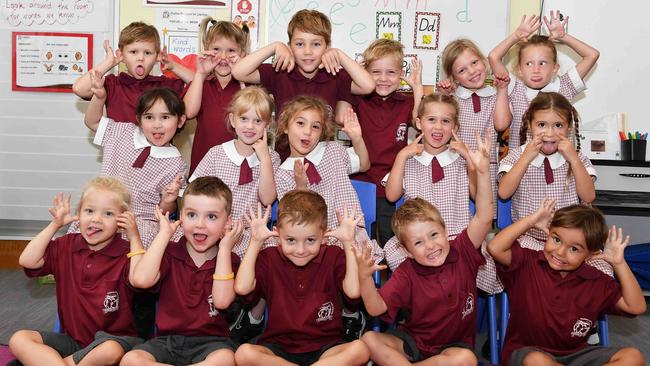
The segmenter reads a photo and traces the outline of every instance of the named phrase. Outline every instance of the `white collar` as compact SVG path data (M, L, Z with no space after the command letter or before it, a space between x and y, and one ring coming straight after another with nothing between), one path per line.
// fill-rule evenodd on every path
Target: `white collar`
M308 153L305 157L289 157L279 166L283 169L293 171L294 165L295 160L299 160L304 161L304 158L306 158L315 165L318 166L323 158L325 150L327 143L326 141L322 141L317 144L312 151Z
M222 143L222 147L226 156L230 159L232 163L238 166L242 164L244 159L246 159L250 168L252 168L260 164L260 162L255 152L250 155L246 157L240 155L236 148L235 143L235 139Z
M454 162L459 156L459 153L453 152L449 149L448 149L436 155L433 155L425 151L418 155L415 155L414 158L424 166L429 166L434 157L436 157L441 167L444 167Z
M548 158L551 168L555 169L563 165L566 161L563 155L558 151L550 155L546 155L540 152L533 160L531 164L537 167L541 167L545 158ZM520 147L522 152L526 149L527 143Z
M150 146L151 148L150 152L150 156L157 158L172 158L181 156L180 151L176 147L172 145L164 146L160 147L152 145L147 140L142 131L139 127L134 130L133 137L133 141L135 149L139 149Z
M526 87L526 97L528 101L532 101L540 92L559 92L561 84L560 78L556 75L547 85L540 89L533 89L527 86Z
M492 86L486 85L479 89L475 93L480 97L488 97L496 95L496 89ZM460 85L458 85L455 91L456 96L462 99L469 99L474 91L468 89Z

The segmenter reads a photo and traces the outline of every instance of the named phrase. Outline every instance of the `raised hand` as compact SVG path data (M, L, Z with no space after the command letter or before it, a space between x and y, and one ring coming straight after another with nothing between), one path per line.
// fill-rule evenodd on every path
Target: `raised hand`
M507 73L504 75L499 75L495 74L494 76L493 83L494 87L498 89L506 89L510 83L510 78L508 74Z
M70 215L70 208L71 196L69 193L66 198L63 193L61 192L54 196L53 201L53 207L47 209L52 217L52 222L61 227L70 224L70 223L79 219L79 217L74 215Z
M126 237L130 240L140 237L139 231L136 223L135 214L131 211L125 211L117 216L117 221L118 227L125 231Z
M422 61L416 58L413 58L409 65L410 74L406 77L402 77L402 81L403 80L413 89L417 87L422 85Z
M578 158L577 152L573 144L566 136L561 134L556 134L559 139L558 147L558 151L563 155L566 160L570 162L576 158Z
M437 91L442 94L446 95L450 95L454 94L456 88L456 84L450 79L443 79L438 81L437 86Z
M333 237L339 240L344 245L355 243L355 235L356 229L361 220L361 215L357 216L357 210L354 206L350 209L346 204L343 208L343 212L339 209L336 210L336 214L339 225L334 229L327 230L326 237Z
M343 120L344 128L343 126L342 131L346 133L354 143L357 139L362 138L362 131L357 115L352 108L348 108L348 110L344 113Z
M554 11L550 11L550 21L545 15L543 19L546 26L549 32L549 41L558 40L563 38L566 34L566 26L568 22L569 17L564 17L561 21L560 19L561 15L559 10Z
M308 185L308 180L306 171L309 164L305 164L299 159L294 160L294 178L296 186L296 189L307 189Z
M377 264L371 254L370 246L366 243L363 248L359 248L355 246L351 247L355 256L358 268L358 274L360 279L364 279L372 276L375 271L380 271L385 269L388 267L385 265L381 265Z
M538 30L541 25L540 17L536 15L524 15L518 27L514 32L516 36L520 41L525 42L532 34Z
M161 233L171 238L171 237L182 223L182 221L178 220L171 222L169 218L169 212L164 213L157 204L155 212L157 220L159 221L159 234Z
M295 59L290 48L285 44L277 41L275 49L275 56L272 65L276 72L286 70L287 72L291 72L295 65Z
M181 184L182 174L178 174L172 182L165 186L162 193L161 201L165 203L174 203L178 197L180 189Z
M232 249L239 240L243 231L243 226L241 220L235 220L230 224L225 227L224 231L224 235L219 244L219 250L223 249L229 252L233 250Z
M110 45L109 40L104 40L103 47L105 51L105 57L102 63L107 66L109 70L120 63L123 59L122 54L121 56L121 51L114 52Z
M342 69L339 54L339 50L335 48L330 48L326 51L325 51L321 57L321 64L319 65L319 69L325 68L328 74L336 75L336 73Z
M473 169L474 169L479 173L488 173L490 166L490 159L492 144L492 131L488 130L485 139L481 138L480 134L477 130L476 134L477 150L468 150L468 157Z
M244 217L251 229L251 243L255 242L260 245L267 239L272 236L278 236L277 231L268 229L267 225L270 215L271 207L266 207L266 210L263 210L262 204L258 202L257 211L254 210L250 205L247 212Z
M160 52L159 57L161 65L161 70L163 71L167 70L168 71L172 71L174 68L175 64L174 60L170 58L167 49L167 48L166 44Z
M196 61L196 72L206 76L212 73L214 69L217 65L219 61L217 60L215 51L209 50L204 50L198 57Z
M449 144L450 150L456 152L462 156L466 161L469 166L473 169L473 165L469 157L469 149L467 145L460 139L454 130L452 130L452 138Z
M105 99L107 95L106 90L104 86L105 80L105 76L102 76L99 71L95 70L89 70L89 74L91 81L91 87L90 89L94 96L100 99Z
M522 157L525 161L532 162L535 157L540 153L543 142L542 139L542 133L533 136L532 140L528 141L527 145L522 154Z
M617 229L614 224L610 229L606 243L602 252L592 257L592 259L602 259L609 263L613 266L621 264L625 262L624 253L624 249L629 243L630 238L629 235L624 237L621 227Z
M424 150L424 145L419 143L423 139L423 134L420 134L409 144L400 151L400 154L404 154L407 159L412 157L416 155L420 155Z
M557 199L552 199L544 198L540 204L537 210L530 216L535 228L543 231L548 234L549 225L554 215L556 207Z
M254 150L257 156L260 161L267 157L270 159L270 155L268 143L268 131L265 127L262 137L253 143L252 147Z

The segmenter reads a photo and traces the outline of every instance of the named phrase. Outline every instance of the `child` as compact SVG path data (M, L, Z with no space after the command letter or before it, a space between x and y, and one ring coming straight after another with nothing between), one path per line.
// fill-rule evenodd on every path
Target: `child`
M70 211L70 195L66 199L62 193L55 196L53 207L48 210L53 217L50 224L28 243L18 261L30 278L52 274L56 276L57 311L65 334L43 331L21 330L13 335L9 343L11 351L23 365L79 364L83 360L84 364L97 365L118 364L123 354L142 341L137 335L131 310L134 294L128 284L129 266L135 265L143 252L133 212L128 211L129 195L127 188L114 177L98 177L91 180L82 192L78 208L78 216L73 216ZM65 235L53 240L56 231L75 220L79 220L80 233ZM131 243L124 240L116 233L123 229Z
M217 177L201 177L190 183L184 193L181 212L181 220L171 223L160 209L157 213L161 224L160 232L139 263L132 269L131 284L137 288L154 288L160 295L156 314L157 337L138 346L125 355L121 365L191 364L234 365L235 344L229 339L229 329L224 314L235 298L233 285L234 273L240 260L231 250L242 230L240 222L232 223L230 215L232 199L230 189ZM180 224L185 235L177 242L169 241Z
M550 23L545 15L544 21L549 31L550 36L531 35L539 29L540 21L538 16L524 16L518 28L509 36L492 50L488 57L495 75L501 78L511 78L509 98L513 116L509 137L509 148L514 149L525 143L524 139L520 139L520 130L522 126L522 117L531 101L540 91L549 92L557 92L570 100L585 89L583 79L594 66L599 57L599 52L590 46L566 33L566 27L568 20L568 16L563 19L559 12L551 13ZM559 67L557 60L557 52L554 42L556 40L562 42L579 54L582 58L576 65L558 78L557 74ZM518 78L508 76L508 72L503 64L502 59L510 48L521 41L518 55L517 72Z
M272 98L261 88L253 86L241 90L236 93L227 111L228 121L237 138L211 148L199 163L190 181L202 176L216 176L223 180L231 190L233 198L232 216L235 221L243 218L246 206L256 206L258 202L265 206L270 206L276 199L274 172L280 166L280 159L277 153L269 148L267 137L267 130L272 120ZM234 250L242 258L250 239L249 230L245 230L245 234L240 242L236 244Z
M387 200L382 180L389 172L398 152L407 145L407 130L417 115L417 107L423 94L423 88L421 80L421 60L415 60L411 63L409 76L405 79L402 67L404 61L403 46L397 41L385 39L377 39L363 52L364 66L375 82L375 91L367 96L356 98L356 109L362 130L362 136L367 148L371 165L369 170L354 176L354 178L376 184L377 196L377 219L376 226L377 238L382 248L392 235L390 228L390 220L395 210L395 205ZM412 96L398 92L401 80L405 80L413 90Z
M510 318L507 330L501 365L556 365L560 363L569 365L644 365L643 355L636 348L600 347L588 347L586 341L588 332L602 312L631 316L642 314L646 311L646 304L639 285L624 258L624 251L630 236L623 238L622 230L612 226L609 234L603 215L596 209L580 205L567 206L554 213L556 200L543 200L536 212L521 219L500 232L489 242L488 250L498 264L498 272L508 292L510 300ZM540 252L524 248L516 239L532 228L548 231L548 238ZM613 266L618 282L584 263L588 257L601 258Z
M132 22L120 32L118 50L114 53L107 40L103 43L107 55L101 63L76 80L73 86L73 90L80 98L91 98L93 94L93 77L100 78L121 62L125 63L126 71L116 76L112 74L106 75L105 85L107 97L102 104L102 108L105 103L107 116L115 121L137 123L136 114L136 102L142 92L154 87L169 87L178 94L182 93L184 86L184 80L168 78L164 76L151 76L150 72L161 57L160 52L160 40L158 32L155 27L141 22ZM191 74L184 67L171 62L166 68L185 76L186 81L191 80Z
M267 299L269 313L267 326L257 344L242 344L235 354L237 365L283 365L287 364L312 365L365 365L368 360L368 350L359 339L344 344L341 335L341 295L347 302L360 296L354 255L351 251L357 244L355 240L355 229L361 217L355 217L357 209L348 210L347 205L339 216L340 224L336 230L329 231L326 202L316 192L303 190L288 192L279 202L276 228L272 232L266 226L269 216L269 209L262 216L262 208L259 204L256 215L251 207L247 218L252 229L252 240L238 271L235 283L235 292L254 301L262 297ZM272 236L279 237L279 246L266 248L260 252L263 242ZM326 236L336 237L343 245L343 249L336 246L326 245Z
M386 183L386 198L391 201L397 201L402 195L406 199L423 198L438 209L445 223L449 241L453 239L468 227L471 217L469 205L470 196L474 197L476 173L468 171L468 158L466 148L457 138L456 133L459 129L458 116L458 104L452 96L434 93L424 97L420 103L415 122L416 127L422 132L419 137L398 153ZM479 288L490 294L500 292L503 288L497 278L493 262L485 250L486 266L481 267L477 280ZM392 237L384 248L387 263L393 271L410 255L396 237ZM469 174L475 176L471 180ZM491 141L489 132L487 138Z
M197 118L197 125L192 147L190 170L191 175L210 148L221 144L232 139L232 134L226 127L227 107L235 94L241 89L240 83L232 77L231 68L246 52L248 40L246 34L235 23L224 21L217 21L210 17L206 17L200 22L199 35L203 48L202 55L198 58L196 73L183 99L186 107L186 114L188 119Z
M459 130L459 139L472 149L476 149L475 135L478 131L482 138L486 137L489 130L492 137L491 145L493 148L490 153L491 161L491 175L493 180L494 198L496 202L497 146L497 134L494 130L503 131L510 125L512 117L509 109L506 85L508 84L507 78L494 77L494 86L485 85L487 73L487 61L477 46L471 41L467 39L458 39L448 44L443 51L442 58L443 68L446 74L452 81L442 80L437 87L445 93L449 93L455 88L454 94L459 104L459 115L458 119L463 126Z
M254 52L237 63L233 68L233 74L236 79L247 83L260 84L274 97L276 115L280 114L288 101L299 95L309 95L321 97L333 111L336 111L336 101L351 101L351 94L368 94L374 90L374 83L371 77L361 66L339 49L330 48L331 38L331 24L327 16L318 11L303 9L294 14L288 25L289 47L281 42L275 42ZM275 147L283 160L289 155L286 146ZM273 64L262 64L270 56L275 56ZM336 120L342 120L342 116Z
M364 334L362 338L370 350L370 357L373 362L382 365L409 364L413 362L440 365L477 365L477 359L471 350L474 344L477 319L476 305L477 297L476 278L479 267L486 263L479 249L492 225L493 209L492 192L489 171L490 139L478 140L479 150L468 152L468 157L477 174L476 213L465 230L450 242L443 218L435 207L422 198L407 200L396 212L392 222L393 230L409 252L409 258L397 268L387 283L377 290L371 277L373 271L386 268L373 263L366 250L356 253L362 299L370 316L381 316L389 322L395 321L399 310L407 312L406 321L384 334L371 331Z

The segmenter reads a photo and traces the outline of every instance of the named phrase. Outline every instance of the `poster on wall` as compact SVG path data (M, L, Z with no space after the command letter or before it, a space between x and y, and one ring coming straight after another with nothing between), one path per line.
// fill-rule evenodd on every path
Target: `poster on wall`
M72 92L72 85L78 77L84 74L92 66L92 46L93 38L92 34L39 32L12 32L12 91L66 92Z
M185 7L201 7L222 8L226 8L226 2L218 0L143 0L143 4L147 6L166 7L172 6Z
M0 2L0 29L8 29L21 28L17 30L50 31L57 29L64 29L68 32L87 32L104 31L111 26L113 17L112 12L113 5L111 1L75 0L5 0Z
M251 52L258 48L259 32L259 0L231 0L231 21L241 27L246 26L249 31L250 43L249 48Z
M195 68L196 55L199 54L199 27L202 19L209 16L215 18L214 12L207 9L182 8L161 9L156 9L156 13L154 26L158 29L162 43L161 48L166 47L168 53L170 58L192 70ZM170 71L164 71L165 75L173 77Z

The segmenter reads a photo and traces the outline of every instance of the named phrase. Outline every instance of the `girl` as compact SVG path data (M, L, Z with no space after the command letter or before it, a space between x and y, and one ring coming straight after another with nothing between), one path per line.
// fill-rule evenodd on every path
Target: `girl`
M237 137L212 148L207 152L188 181L204 176L216 176L226 183L231 190L233 196L231 213L233 220L242 220L246 207L256 207L260 203L265 206L271 205L276 198L274 171L278 169L280 162L279 155L269 147L267 136L267 129L271 123L273 102L270 96L260 87L252 86L241 90L236 93L228 108L228 122ZM233 250L242 258L250 239L250 232L246 229Z
M443 68L446 74L452 80L443 80L439 82L438 87L444 93L450 93L455 89L454 94L459 104L459 114L458 119L463 126L459 131L460 140L473 150L477 150L476 135L477 131L484 140L489 132L491 136L491 175L493 179L493 189L496 189L497 153L497 131L504 131L510 124L512 116L509 109L507 91L505 87L509 80L495 77L494 86L486 85L485 82L488 70L487 61L477 46L471 41L467 39L458 39L448 44L445 48L442 55Z
M512 220L517 221L534 213L544 199L548 198L557 200L557 209L580 203L590 204L595 198L595 189L594 182L597 177L595 169L589 159L580 152L579 137L579 120L577 112L567 99L558 93L540 92L532 101L528 109L524 115L520 137L525 144L510 150L499 166L499 181L498 194L501 199L508 199L512 197ZM533 228L519 239L522 247L538 250L542 249L548 235L544 231ZM612 268L601 261L596 262L590 260L586 261L609 274Z
M93 73L93 96L88 106L85 117L86 126L96 132L94 143L103 147L103 153L101 174L105 176L115 176L128 188L132 198L133 209L144 246L148 247L158 231L158 221L156 217L156 204L165 212L174 212L176 208L176 201L182 182L185 170L185 165L177 148L171 144L172 139L185 122L184 105L176 93L169 88L153 88L146 91L139 97L136 107L136 114L138 125L118 123L102 116L103 102L106 97L106 91L103 85L104 79ZM76 229L71 226L70 232Z
M226 129L224 123L227 113L227 108L235 93L241 89L243 85L234 80L231 74L231 66L246 54L248 36L242 29L232 22L224 21L217 21L210 17L205 17L200 24L199 33L203 50L197 62L195 75L187 90L183 100L185 104L187 117L191 119L196 117L197 125L192 147L190 170L190 176L200 161L211 147L221 144L232 139L233 135Z
M509 86L509 98L512 108L513 119L510 127L509 144L510 149L516 148L527 141L519 139L522 122L522 117L531 101L540 91L551 92L557 92L570 100L585 89L583 79L594 66L599 57L599 52L590 46L566 33L566 27L569 17L562 19L559 11L550 11L551 21L544 15L544 21L549 32L549 36L534 35L529 39L530 35L537 31L540 26L540 20L538 16L524 16L518 28L509 36L492 50L489 55L489 62L495 74L502 78L508 78L508 72L501 60L512 46L521 41L521 45L518 53L517 74L518 78L509 78L514 81ZM554 40L562 42L579 54L582 58L575 66L559 77L556 76L559 68Z
M337 226L336 210L352 205L356 207L357 212L361 212L360 203L348 175L369 169L370 162L356 114L350 108L345 114L343 131L350 137L353 147L347 148L333 141L334 127L331 111L320 98L308 96L299 96L285 104L278 121L277 130L279 143L289 144L290 157L285 160L275 174L277 193L280 200L288 191L298 188L310 189L318 193L324 198L328 208L328 226L332 228ZM375 240L371 241L363 227L359 227L356 234L357 243L371 243L373 257L379 262L383 257L383 252ZM330 239L330 243L335 243L335 239ZM362 219L360 225L366 225Z
M444 221L449 239L453 239L468 227L471 216L469 205L470 196L474 196L475 186L469 176L467 160L467 148L457 140L459 107L455 99L451 96L435 93L424 97L420 103L414 125L423 133L398 153L386 183L386 198L391 201L397 201L402 195L406 199L423 198L435 206L439 210ZM503 289L496 277L494 263L483 249L487 262L487 266L482 266L477 277L478 287L489 293L497 293ZM395 236L388 241L384 249L387 263L391 269L395 270L408 255ZM487 139L489 145L492 137L488 134Z

